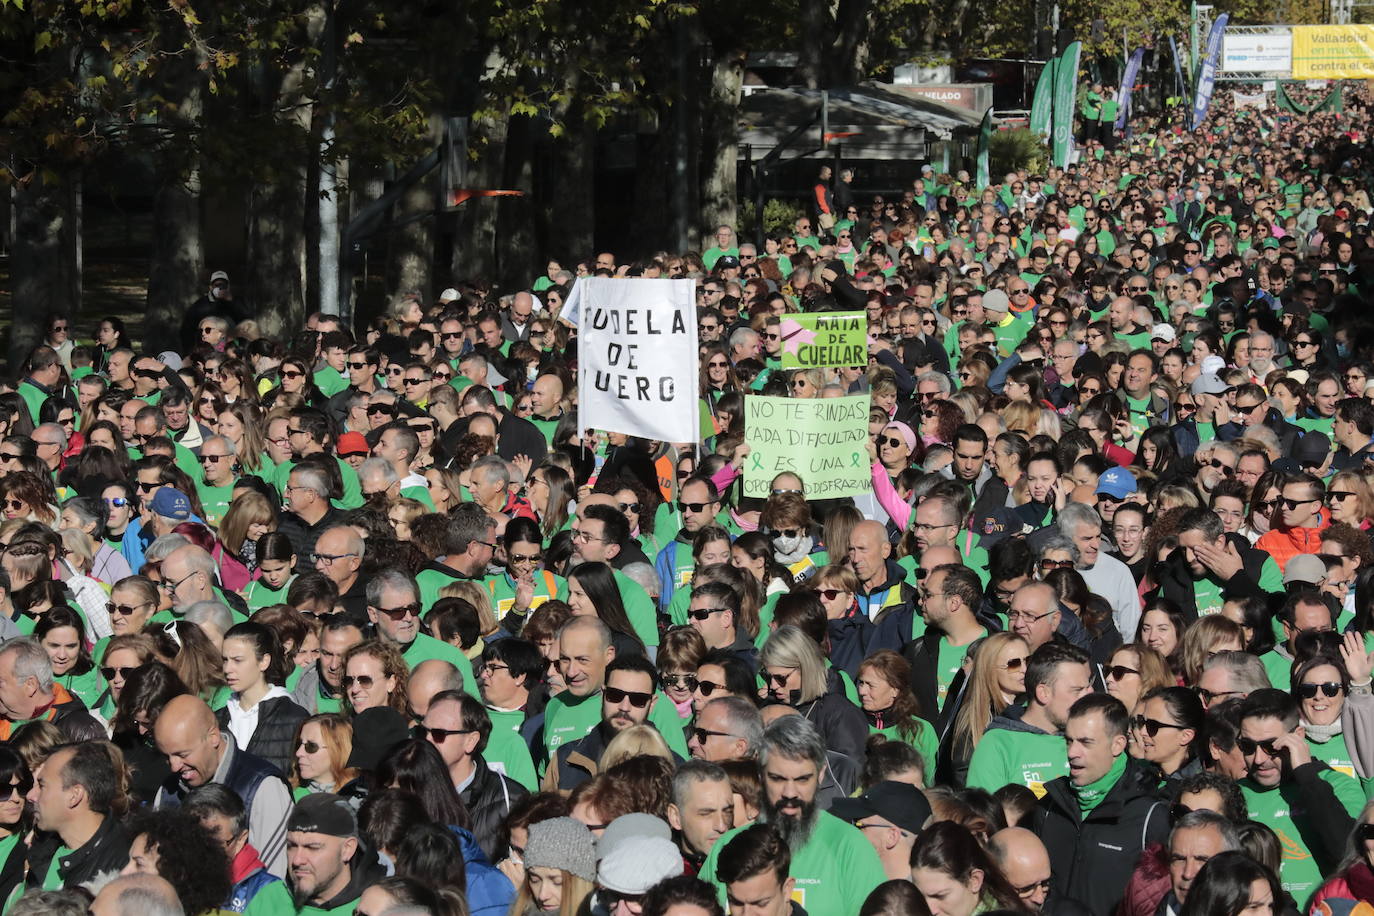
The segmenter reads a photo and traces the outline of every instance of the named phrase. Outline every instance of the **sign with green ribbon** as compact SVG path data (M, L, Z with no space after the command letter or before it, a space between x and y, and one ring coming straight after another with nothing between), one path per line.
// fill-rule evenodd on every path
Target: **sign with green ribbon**
M792 369L843 367L866 367L868 363L867 340L867 318L864 312L789 314L783 315L780 324L782 369Z
M745 439L750 451L744 462L743 495L768 498L775 477L787 471L800 476L807 499L837 498L867 493L871 488L871 472L866 449L870 400L867 395L832 398L799 399L748 395L745 399Z

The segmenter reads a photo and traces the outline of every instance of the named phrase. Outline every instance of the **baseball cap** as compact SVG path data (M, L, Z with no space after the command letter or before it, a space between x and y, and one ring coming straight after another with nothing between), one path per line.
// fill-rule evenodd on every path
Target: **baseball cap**
M1293 449L1293 456L1300 466L1307 468L1313 468L1320 467L1325 461L1331 450L1331 439L1321 432L1309 431L1298 439Z
M1205 374L1220 374L1226 367L1225 361L1222 357L1215 355L1210 355L1205 357L1200 365L1200 369Z
M988 291L983 295L982 304L985 311L994 311L1006 313L1009 309L1009 298L1006 293L1001 290L994 289Z
M293 808L287 822L287 831L315 833L344 838L358 836L357 820L347 801L338 795L331 793L312 793L302 798Z
M226 271L220 270L216 270L210 276L210 282L211 284L222 281L223 282L228 283L230 278Z
M908 783L884 781L876 784L857 797L836 799L831 805L830 813L852 823L869 816L881 817L901 829L913 834L920 834L932 813L929 803L921 791Z
M371 450L365 438L361 433L354 431L349 431L340 436L337 443L337 454L341 457L359 454L370 454Z
M188 497L178 489L171 487L161 487L154 494L150 508L155 515L182 521L190 519L192 511Z
M1327 576L1327 570L1325 564L1319 556L1312 554L1297 554L1289 559L1283 574L1283 583L1285 587L1297 583L1316 585L1320 584Z
M1152 340L1162 340L1168 342L1174 342L1177 338L1176 332L1172 325L1162 323L1156 325L1152 328L1151 337Z
M460 297L460 293L454 288L446 288L439 294L438 301L441 303L446 303L454 301Z
M1129 472L1119 467L1109 469L1101 474L1095 492L1099 494L1105 494L1119 500L1137 492L1138 488L1136 478Z
M1229 390L1229 386L1220 377L1213 373L1207 373L1198 376L1191 384L1191 393L1196 397L1200 395L1223 395Z
M716 269L728 269L737 268L741 265L739 261L736 257L729 255L725 255L718 258L715 265Z

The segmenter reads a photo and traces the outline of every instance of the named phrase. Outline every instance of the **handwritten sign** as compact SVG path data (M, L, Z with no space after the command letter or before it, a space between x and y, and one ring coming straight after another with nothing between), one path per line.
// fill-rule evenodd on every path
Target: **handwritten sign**
M867 318L863 312L847 313L816 313L783 315L780 324L782 369L867 366L868 362L867 341Z
M791 472L801 476L807 499L837 498L865 493L871 489L870 465L866 453L870 401L867 395L837 398L809 399L745 396L745 439L751 450L744 464L744 496L768 497L773 479L780 473Z
M579 423L584 427L675 443L698 442L698 351L694 281L688 280L587 278L577 282L564 313L578 324L578 375Z

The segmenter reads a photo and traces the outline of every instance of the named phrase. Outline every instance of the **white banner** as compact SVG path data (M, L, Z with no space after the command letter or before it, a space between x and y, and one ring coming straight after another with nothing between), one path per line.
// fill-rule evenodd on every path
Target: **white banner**
M1292 32L1273 34L1244 34L1228 30L1224 36L1222 53L1219 66L1220 72L1292 72Z
M585 278L576 282L563 314L578 327L578 417L580 427L675 443L699 442L699 363L694 280Z
M1249 93L1244 93L1237 91L1232 91L1233 104L1236 109L1247 107L1255 108L1262 110L1268 107L1268 100L1267 93L1263 92Z

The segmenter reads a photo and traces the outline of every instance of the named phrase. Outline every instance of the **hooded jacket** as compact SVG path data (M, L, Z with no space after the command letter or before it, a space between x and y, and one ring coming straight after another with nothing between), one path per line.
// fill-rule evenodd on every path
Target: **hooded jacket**
M465 865L466 881L466 898L471 916L505 916L516 896L516 889L506 875L490 863L470 831L450 826L450 830L459 838Z
M1131 759L1117 783L1109 790L1099 804L1084 816L1068 776L1058 778L1046 785L1046 793L1032 817L1032 829L1044 843L1051 860L1054 894L1082 901L1095 916L1108 916L1118 904L1142 854L1150 844L1165 842L1170 830L1168 803L1159 795L1155 775Z
M1219 584L1224 598L1266 597L1267 593L1259 585L1262 568L1268 556L1263 550L1255 549L1243 536L1233 533L1227 535L1227 539L1237 550L1244 567L1228 580ZM1186 558L1181 551L1176 551L1160 566L1158 596L1168 599L1178 605L1187 620L1194 622L1197 618L1196 596L1193 577Z
M816 727L828 748L839 752L854 760L861 768L866 756L866 743L869 733L867 720L860 708L849 701L845 695L843 682L838 672L832 668L828 671L826 691L819 697L811 701L796 704L797 710Z

